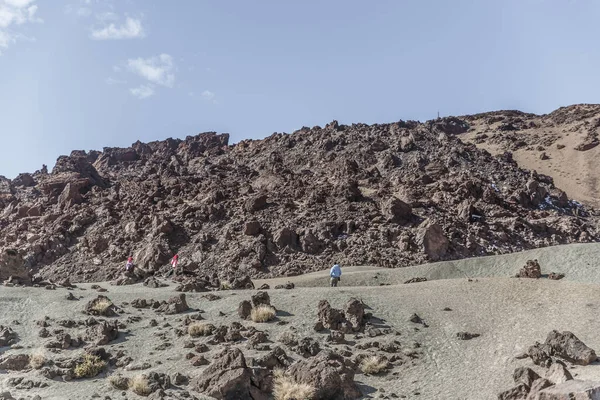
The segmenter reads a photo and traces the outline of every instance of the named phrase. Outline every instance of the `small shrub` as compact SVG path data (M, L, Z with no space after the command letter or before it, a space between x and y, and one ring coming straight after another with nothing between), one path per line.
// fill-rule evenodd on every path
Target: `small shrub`
M211 335L215 329L215 326L211 324L199 322L194 322L188 326L188 332L190 336L194 337Z
M115 389L122 390L126 390L129 388L130 384L130 380L127 378L119 374L115 374L117 375L111 375L109 378L109 382Z
M360 367L361 371L365 374L369 374L369 375L381 373L388 368L388 362L385 358L378 356L368 356L361 362Z
M252 321L257 322L267 322L274 319L276 313L274 308L270 306L266 305L260 305L252 309L250 317Z
M89 378L93 377L97 375L106 367L106 363L98 357L92 355L86 354L84 357L83 362L79 363L75 368L74 373L77 378Z
M314 387L308 384L303 384L296 382L293 378L288 376L281 370L274 371L273 390L273 395L275 400L312 400L316 390Z
M287 346L294 346L298 344L298 340L297 335L293 332L288 330L283 332L278 336L278 340L282 343Z
M135 393L141 396L147 396L152 393L148 379L143 375L137 375L129 380L129 389Z
M112 310L113 304L110 300L103 298L104 299L100 299L92 306L91 310L99 315L109 316L112 314Z
M31 368L37 369L41 369L45 364L47 360L45 353L40 350L31 355L29 364Z

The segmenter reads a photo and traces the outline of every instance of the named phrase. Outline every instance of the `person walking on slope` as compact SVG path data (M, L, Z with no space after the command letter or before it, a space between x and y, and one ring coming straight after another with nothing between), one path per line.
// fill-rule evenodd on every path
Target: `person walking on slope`
M179 258L178 254L175 254L171 261L171 263L173 270L173 274L176 275L177 275L177 271L178 259Z
M134 268L133 257L129 256L127 262L126 261L125 271L128 273L133 273Z
M340 280L342 272L340 267L338 263L335 263L331 269L330 272L330 286L333 287L337 287L338 283Z

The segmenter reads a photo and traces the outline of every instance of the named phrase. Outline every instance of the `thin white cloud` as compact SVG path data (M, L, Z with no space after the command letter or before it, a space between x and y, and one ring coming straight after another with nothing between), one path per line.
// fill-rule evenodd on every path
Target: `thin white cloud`
M118 15L111 11L106 11L108 12L104 12L95 14L96 19L102 22L114 21L118 21L119 18Z
M76 10L76 15L80 17L88 17L92 14L92 10L88 8L84 7L80 7L80 8Z
M208 100L213 100L215 97L215 93L212 92L208 90L204 90L201 95L203 99Z
M127 17L125 23L119 26L114 23L111 23L99 29L93 29L90 36L92 39L99 40L113 40L128 39L141 38L145 37L145 32L140 20L129 17Z
M23 8L34 2L36 0L4 0L4 4L5 3L10 6L17 8Z
M117 85L126 84L127 82L128 81L116 79L111 77L107 77L105 81L108 85Z
M130 91L131 94L139 99L145 99L154 95L154 88L150 86L146 85L142 85L136 88L131 88Z
M18 39L26 38L26 36L14 31L14 27L28 23L39 22L43 21L35 15L38 9L37 5L33 4L36 0L0 0L0 54L2 54L2 50L6 49Z
M158 56L145 59L141 58L129 59L127 63L128 69L132 72L152 83L172 88L175 80L173 58L167 54L162 54Z

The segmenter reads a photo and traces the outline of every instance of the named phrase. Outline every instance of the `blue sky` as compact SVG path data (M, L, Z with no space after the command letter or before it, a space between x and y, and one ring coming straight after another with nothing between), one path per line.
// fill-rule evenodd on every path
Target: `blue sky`
M44 163L51 167L58 156L74 149L100 149L105 146L127 146L138 140L146 141L185 136L205 131L230 132L233 143L246 138L262 138L274 132L291 132L303 126L323 125L330 121L375 123L407 119L427 120L440 115L464 114L499 109L520 109L543 114L563 105L598 101L600 51L598 47L600 4L597 0L424 0L230 1L176 0L0 0L0 174L12 178L20 172L34 172Z

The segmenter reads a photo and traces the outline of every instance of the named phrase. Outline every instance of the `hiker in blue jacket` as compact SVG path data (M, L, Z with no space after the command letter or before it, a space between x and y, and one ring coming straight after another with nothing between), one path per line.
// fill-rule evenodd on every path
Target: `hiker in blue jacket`
M340 280L341 274L342 274L340 266L336 262L331 269L330 272L330 283L331 287L337 287L338 283Z

